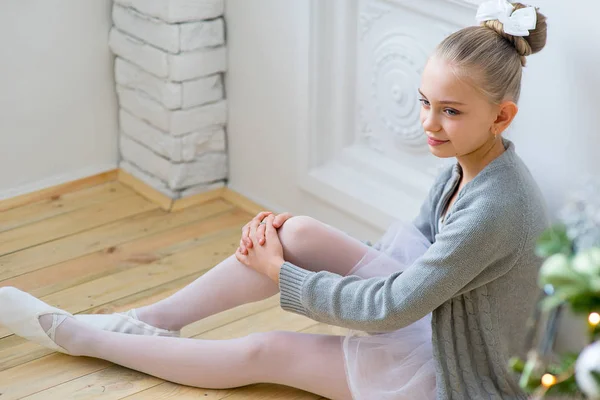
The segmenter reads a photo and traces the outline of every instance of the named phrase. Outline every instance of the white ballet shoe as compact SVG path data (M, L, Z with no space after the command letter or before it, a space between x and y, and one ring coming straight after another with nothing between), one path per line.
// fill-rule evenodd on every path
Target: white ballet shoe
M135 309L131 309L125 313L101 314L79 314L75 315L75 319L101 330L130 334L150 336L180 337L180 331L174 331L158 328L141 321L137 316Z
M55 332L57 327L67 318L72 316L70 313L51 306L36 298L14 287L2 287L0 290L0 325L4 326L17 335L53 350L61 352L66 354L70 354L67 350L55 343ZM40 326L39 317L52 313L53 317L52 325L47 332Z

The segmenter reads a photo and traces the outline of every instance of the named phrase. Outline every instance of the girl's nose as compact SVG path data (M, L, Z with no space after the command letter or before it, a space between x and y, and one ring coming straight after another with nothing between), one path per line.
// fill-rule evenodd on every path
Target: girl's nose
M430 111L428 111L424 116L423 114L422 124L425 131L436 132L440 130L441 126L434 113Z

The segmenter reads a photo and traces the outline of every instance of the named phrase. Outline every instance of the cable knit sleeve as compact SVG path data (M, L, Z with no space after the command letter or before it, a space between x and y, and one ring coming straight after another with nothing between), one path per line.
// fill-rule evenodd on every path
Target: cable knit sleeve
M435 237L435 241L423 256L402 273L398 272L387 277L364 279L354 276L343 277L329 272L311 272L289 263L284 264L280 273L281 307L287 310L304 315L317 321L339 326L371 332L382 332L396 330L417 321L451 298L492 281L510 270L518 258L526 233L523 222L528 211L518 204L519 195L502 196L501 191L511 190L508 186L494 188L500 191L497 197L483 196L481 192L487 190L485 186L467 193L461 192L443 230Z

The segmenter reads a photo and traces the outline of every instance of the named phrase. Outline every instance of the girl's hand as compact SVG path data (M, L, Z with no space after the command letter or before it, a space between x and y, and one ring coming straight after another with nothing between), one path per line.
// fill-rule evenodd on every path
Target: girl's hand
M272 212L268 211L264 211L259 213L250 221L242 228L242 235L240 241L240 245L238 249L242 254L247 255L248 253L248 249L253 247L252 239L251 241L250 236L250 228L251 224L256 223L257 227L264 218L265 218L269 215L272 215Z
M273 213L269 212L261 212L251 221L242 228L242 237L240 241L240 249L243 255L248 255L248 249L252 248L253 246L252 240L250 238L250 225L255 219L259 219L259 224L264 218ZM289 219L293 217L290 213L286 212L287 213L282 213L276 216L273 223L273 228L278 229ZM262 245L266 242L265 233L265 224L263 224L258 226L257 230L257 234L258 244Z
M275 217L271 214L267 216L264 226L266 239L265 245L260 246L256 245L258 241L257 236L258 220L253 219L250 225L250 237L253 243L253 248L247 249L248 255L242 253L240 247L235 253L237 260L246 266L251 268L269 277L275 282L279 283L279 271L284 262L283 255L283 249L276 230L273 224Z

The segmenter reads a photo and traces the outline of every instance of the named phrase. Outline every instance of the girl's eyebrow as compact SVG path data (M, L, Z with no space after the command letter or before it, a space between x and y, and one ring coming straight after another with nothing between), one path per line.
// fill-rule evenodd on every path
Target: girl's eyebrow
M463 105L467 105L465 104L460 102L454 101L444 100L446 101L439 101L440 104L450 104ZM426 96L422 93L420 89L418 89L419 93L424 97L427 98L427 96Z

